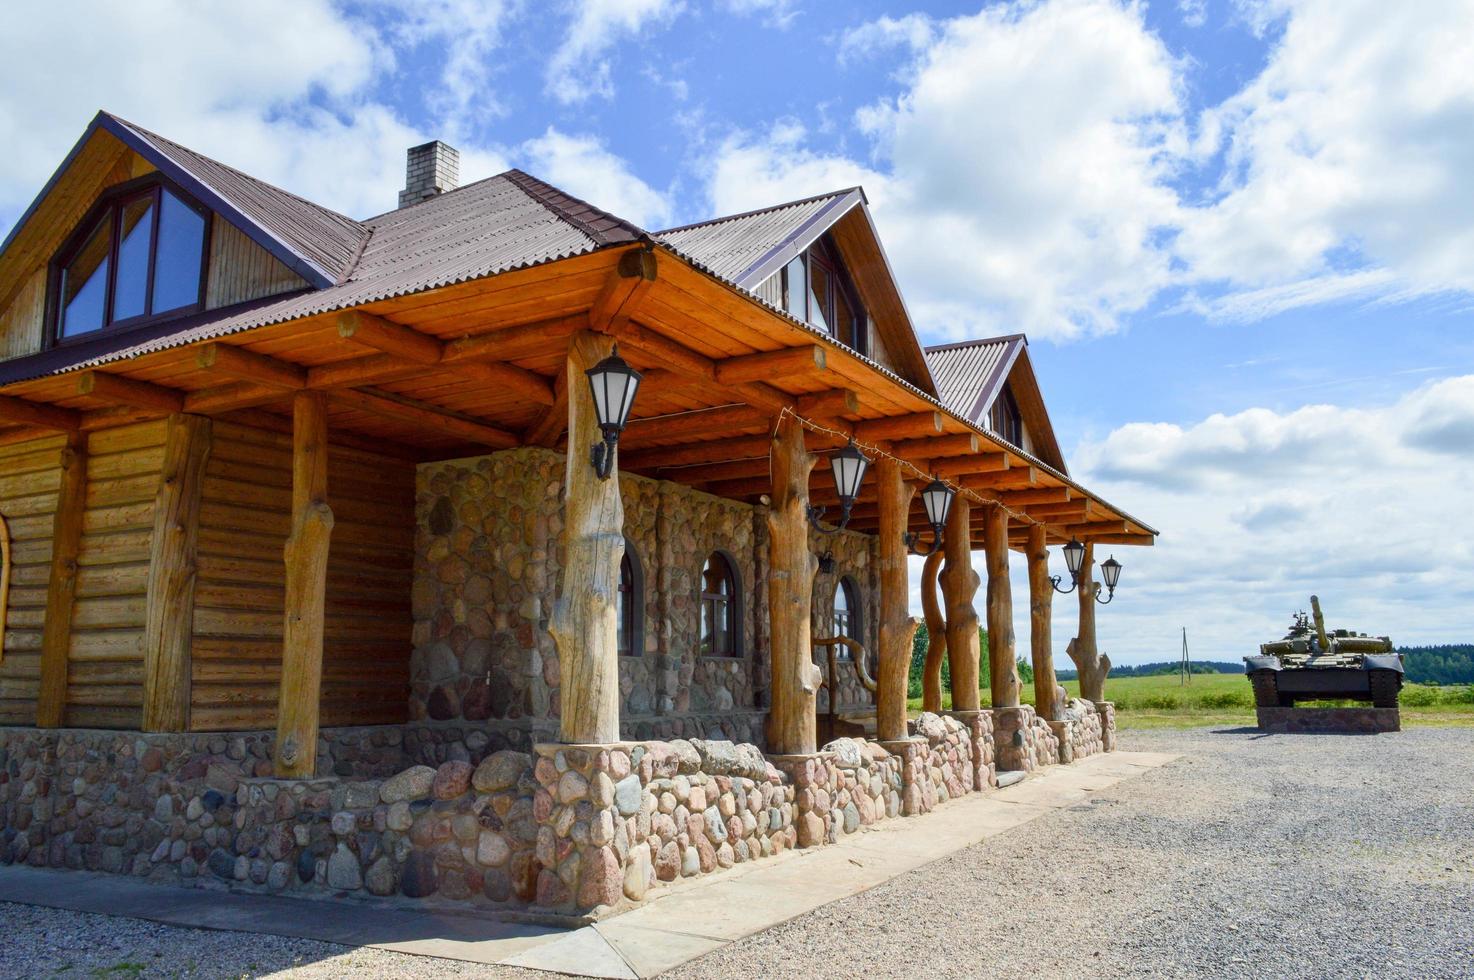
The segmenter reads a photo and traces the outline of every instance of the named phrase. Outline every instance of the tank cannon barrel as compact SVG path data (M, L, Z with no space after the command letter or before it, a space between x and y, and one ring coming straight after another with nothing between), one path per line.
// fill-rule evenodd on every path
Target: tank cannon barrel
M1330 643L1325 626L1325 622L1318 596L1312 594L1310 598L1316 631L1321 649L1330 650Z

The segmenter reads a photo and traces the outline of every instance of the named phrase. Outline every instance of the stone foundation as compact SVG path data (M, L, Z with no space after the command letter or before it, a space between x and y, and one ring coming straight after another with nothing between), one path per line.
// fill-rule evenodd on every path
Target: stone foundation
M1093 703L1076 698L1069 701L1064 711L1064 718L1058 721L1050 720L1048 724L1055 735L1059 746L1059 761L1065 764L1103 752L1102 720Z
M998 770L1030 772L1060 762L1060 740L1048 721L1039 717L1032 705L1024 704L1015 707L991 709L994 727L994 739Z
M1093 702L1101 721L1101 731L1102 749L1106 752L1116 751L1116 729L1115 708L1113 702L1105 701Z
M1263 731L1281 734L1304 733L1342 733L1365 734L1401 731L1399 708L1339 707L1315 708L1293 707L1257 707L1258 727Z

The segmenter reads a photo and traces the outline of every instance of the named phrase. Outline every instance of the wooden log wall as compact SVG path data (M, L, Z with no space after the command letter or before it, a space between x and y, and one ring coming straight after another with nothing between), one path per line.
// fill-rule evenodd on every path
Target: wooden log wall
M40 652L52 553L51 542L65 437L57 436L0 446L0 511L8 525L11 547L11 575L0 664L0 725L34 725L40 677Z
M217 420L203 490L191 684L191 727L195 730L268 729L275 728L284 616L283 551L291 525L291 435ZM414 465L355 450L330 447L328 482L335 519L329 560L320 724L325 725L392 723L406 720L411 642L410 596L414 533Z
M308 283L227 220L216 215L212 226L205 303L208 310L303 288Z

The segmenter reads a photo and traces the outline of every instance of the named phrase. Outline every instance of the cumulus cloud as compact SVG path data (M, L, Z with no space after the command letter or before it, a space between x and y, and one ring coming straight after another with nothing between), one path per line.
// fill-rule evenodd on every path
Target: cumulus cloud
M580 103L596 96L608 98L614 95L609 49L619 42L668 23L684 7L680 0L581 0L575 7L563 40L548 63L545 77L547 93L564 104Z
M935 40L937 29L936 22L927 14L913 13L897 18L884 16L846 30L840 37L838 55L842 64L899 48L913 52L923 50Z
M1080 448L1072 460L1075 474L1107 498L1130 502L1130 509L1163 531L1155 548L1119 550L1126 565L1121 592L1099 621L1103 648L1136 661L1172 659L1180 626L1187 625L1195 657L1234 660L1276 635L1313 592L1323 596L1332 625L1392 635L1398 642L1453 641L1474 631L1474 589L1464 572L1474 555L1474 542L1460 530L1467 526L1467 488L1474 477L1474 375L1432 382L1381 408L1316 405L1281 414L1263 409L1206 418L1192 425L1132 424Z
M671 202L668 195L651 187L632 172L627 162L612 153L594 137L567 135L550 128L542 136L524 143L518 148L530 171L566 191L648 229L658 228L667 223L671 214Z
M506 110L489 91L489 84L496 62L491 53L501 44L505 26L522 10L521 0L380 0L397 16L388 29L396 42L411 45L438 44L444 47L439 87L429 93L428 104L450 128L445 135L460 138L469 123L477 118L502 114Z

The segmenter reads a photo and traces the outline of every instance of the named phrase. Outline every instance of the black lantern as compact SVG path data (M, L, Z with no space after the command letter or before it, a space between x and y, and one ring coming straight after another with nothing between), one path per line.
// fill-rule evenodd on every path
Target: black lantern
M809 507L808 514L812 526L821 533L830 534L836 533L847 525L854 504L858 496L863 479L870 462L851 441L846 447L833 455L829 460L841 508L841 518L837 525L831 528L820 523L824 511L823 507Z
M612 473L617 442L620 434L625 427L642 375L621 358L616 344L611 354L586 371L594 403L598 424L603 434L603 442L593 445L591 460L600 479L608 479Z
M1108 591L1108 598L1100 601L1098 591L1095 599L1103 604L1108 604L1113 598L1115 589L1123 566L1112 556L1101 564L1101 570L1105 585Z
M933 541L928 551L918 551L916 547L918 536L913 532L907 533L905 539L908 549L914 554L921 556L933 554L942 547L943 530L955 493L953 489L934 477L930 484L921 492L922 500L925 511L933 532Z
M827 551L818 557L818 569L821 574L830 575L834 573L836 569L836 560L832 552Z
M1078 539L1073 538L1063 549L1065 559L1072 583L1070 589L1060 589L1059 584L1062 579L1058 576L1051 576L1050 580L1055 590L1063 594L1068 594L1074 591L1078 583L1079 572L1082 564L1085 547Z

